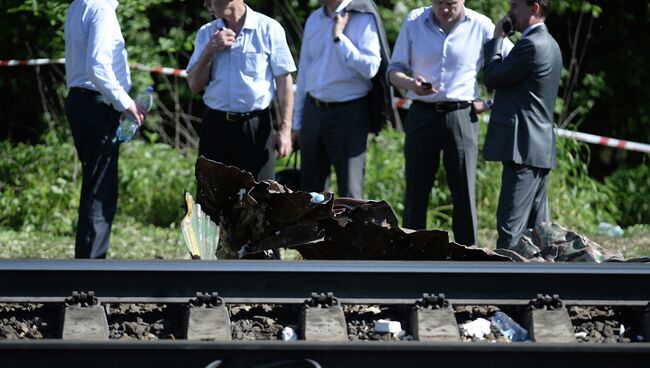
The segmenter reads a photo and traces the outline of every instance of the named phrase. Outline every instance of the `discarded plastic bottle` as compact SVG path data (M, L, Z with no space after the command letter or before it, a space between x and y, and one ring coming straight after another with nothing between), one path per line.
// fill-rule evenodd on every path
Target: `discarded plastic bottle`
M325 200L324 194L323 196L322 194L315 192L310 192L310 194L312 197L311 202L319 204L324 202Z
M623 236L624 232L624 230L618 225L611 224L606 222L601 222L598 226L598 234L601 235L606 235L612 237L619 237Z
M134 117L129 113L125 112L120 120L113 142L122 142L127 143L132 140L140 126ZM148 111L152 108L153 102L153 86L148 86L145 91L138 94L135 100L136 104L140 105Z
M513 341L524 341L528 340L528 331L522 327L510 317L506 314L502 312L496 312L491 318L492 323L508 340Z

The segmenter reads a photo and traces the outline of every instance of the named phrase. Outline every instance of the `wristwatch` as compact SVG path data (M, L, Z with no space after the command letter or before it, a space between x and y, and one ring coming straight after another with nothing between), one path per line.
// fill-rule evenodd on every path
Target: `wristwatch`
M490 98L485 101L486 106L490 109L492 109L492 107L494 103L493 99Z

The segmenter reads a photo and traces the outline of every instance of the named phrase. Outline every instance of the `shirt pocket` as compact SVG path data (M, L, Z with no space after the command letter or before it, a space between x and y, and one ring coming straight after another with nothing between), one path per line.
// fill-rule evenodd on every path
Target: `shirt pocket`
M248 52L244 53L243 73L249 76L256 78L262 77L266 74L266 70L268 65L267 56L265 53Z

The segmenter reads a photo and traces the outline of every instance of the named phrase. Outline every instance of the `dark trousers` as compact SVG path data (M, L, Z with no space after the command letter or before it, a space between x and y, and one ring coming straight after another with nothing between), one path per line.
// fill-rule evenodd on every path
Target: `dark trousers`
M319 108L308 98L304 106L300 136L301 168L300 184L303 191L314 192L320 192L329 190L329 178L332 165L337 177L338 194L342 197L363 198L363 192L368 130L368 111L367 98L362 98L345 104L327 108Z
M209 159L250 172L257 181L275 178L275 156L273 144L274 132L271 122L270 110L266 109L255 114L248 119L243 120L229 121L226 117L226 113L208 108L203 117L200 133L199 154Z
M403 220L404 227L414 229L425 229L428 205L435 178L440 162L440 152L443 151L443 162L453 203L452 227L456 243L467 245L475 245L477 240L477 220L475 200L475 184L478 149L478 134L479 130L478 119L469 107L451 111L436 111L427 104L413 104L407 117L404 153L406 164L405 170L406 182L405 205Z
M549 169L540 168L508 162L503 162L502 181L501 189L497 211L497 227L498 233L497 248L507 248L516 245L524 231L528 228L532 228L540 222L548 221L549 217L547 196L548 178Z
M87 90L74 89L68 94L65 104L66 112L71 129L75 146L82 165L82 183L80 199L75 247L75 258L105 258L109 245L109 241L112 223L116 212L118 191L118 169L119 143L112 143L118 124L120 113L107 104L100 101L99 93Z

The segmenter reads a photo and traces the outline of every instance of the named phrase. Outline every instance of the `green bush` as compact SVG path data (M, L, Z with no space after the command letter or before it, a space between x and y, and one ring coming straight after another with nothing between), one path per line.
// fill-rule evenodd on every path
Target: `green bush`
M620 168L604 180L608 188L616 194L615 199L615 203L620 212L619 224L623 226L631 226L637 224L650 224L650 185L648 185L648 179L650 176L650 156L646 156L644 163L638 166L634 167L629 166Z
M141 141L135 141L121 146L119 169L119 187L118 212L126 216L132 217L144 224L149 224L166 227L175 222L180 221L183 212L181 208L184 202L183 192L188 191L193 194L196 192L196 182L194 174L194 167L196 156L195 152L184 153L164 144L148 144Z
M0 226L24 231L37 230L58 235L74 234L81 181L81 166L72 143L66 142L54 145L40 145L30 146L22 144L13 146L7 142L0 142ZM119 167L119 185L118 216L131 217L142 223L166 227L180 219L184 190L195 193L194 164L196 157L194 153L183 153L162 144L146 144L140 140L121 147Z
M28 231L35 229L54 234L68 234L73 233L79 194L79 184L81 180L81 166L77 159L73 144L49 145L38 145L32 146L21 144L14 146L5 141L0 143L0 226Z

